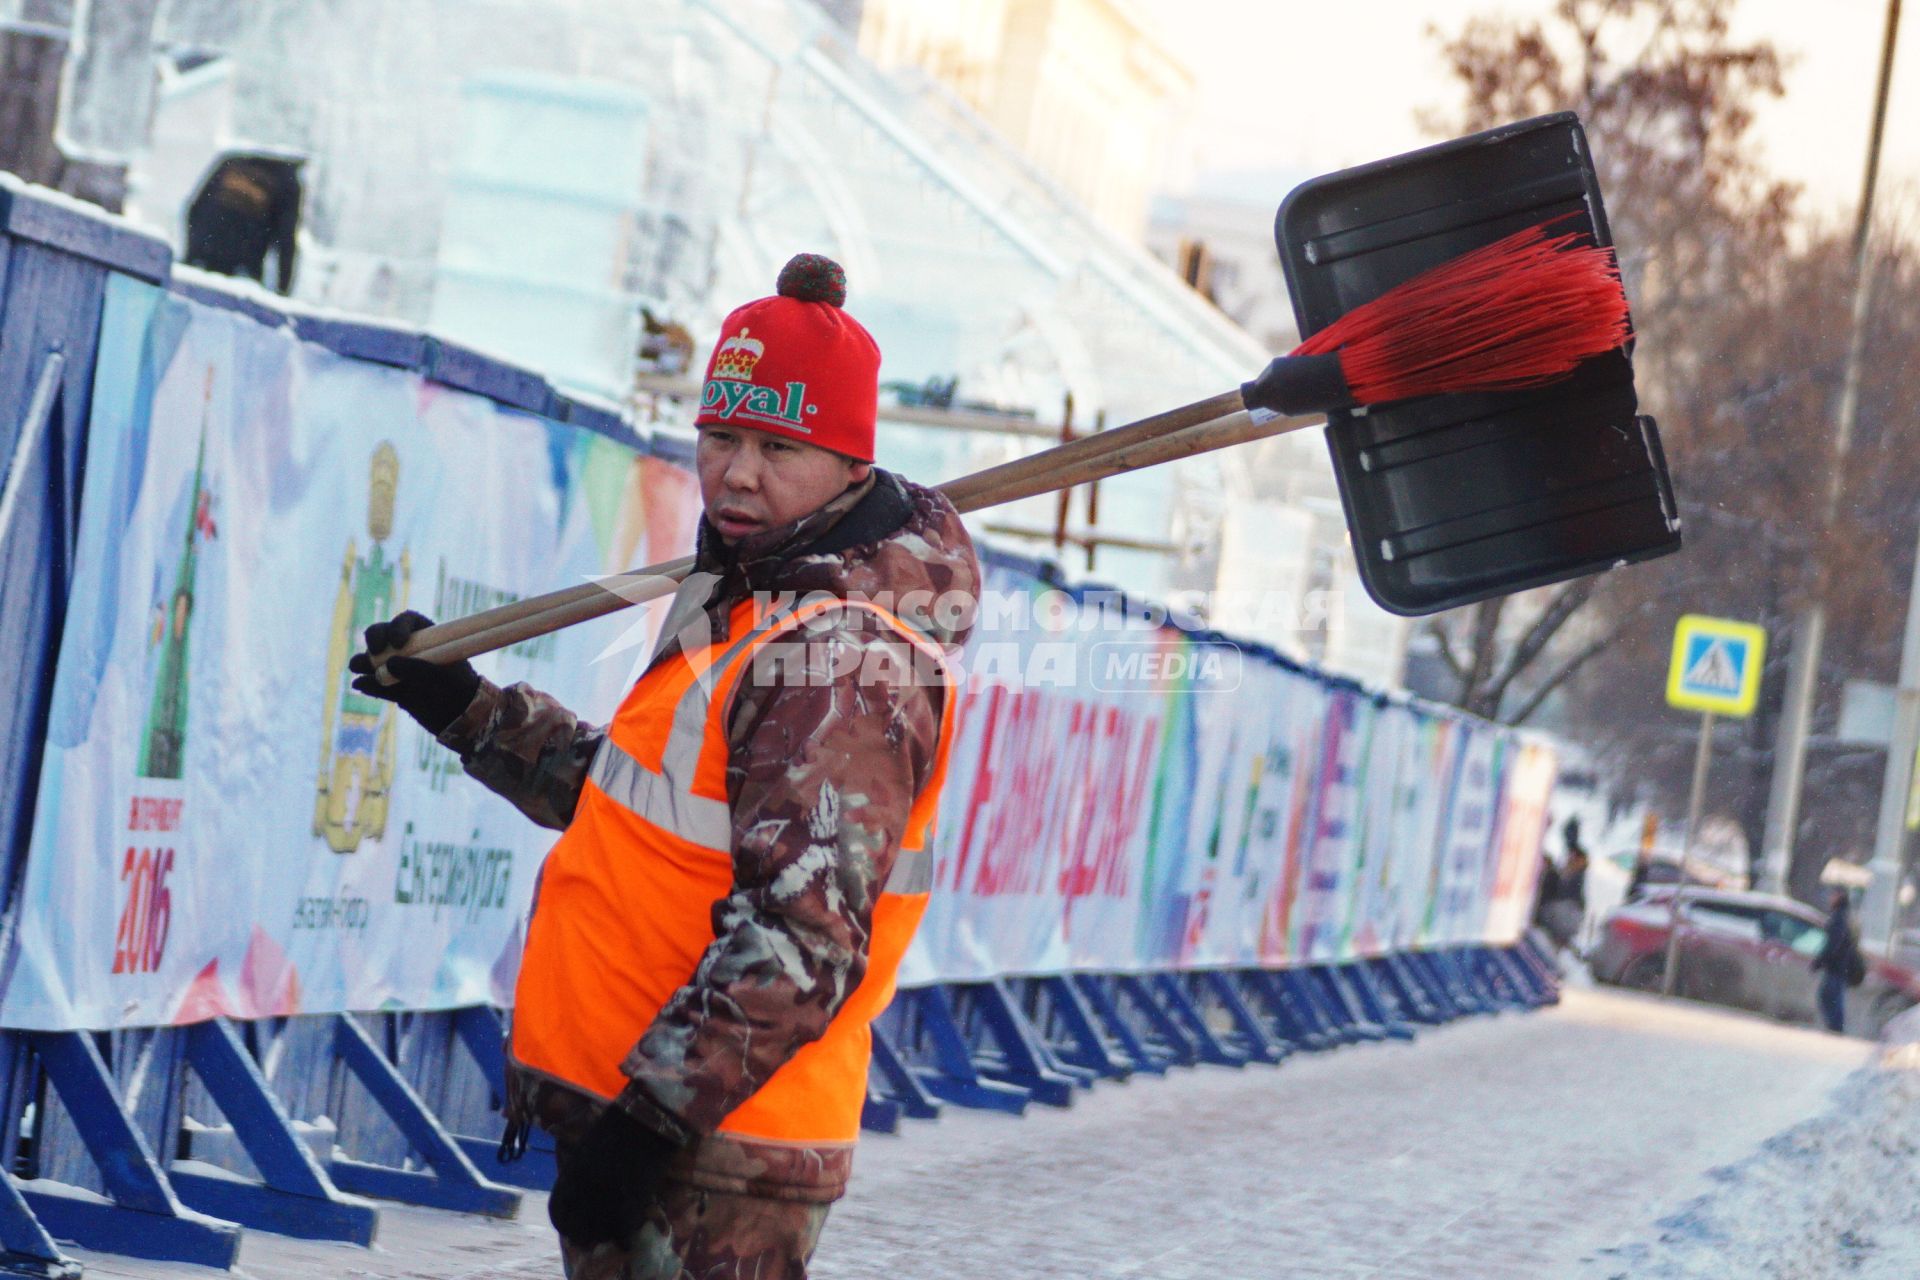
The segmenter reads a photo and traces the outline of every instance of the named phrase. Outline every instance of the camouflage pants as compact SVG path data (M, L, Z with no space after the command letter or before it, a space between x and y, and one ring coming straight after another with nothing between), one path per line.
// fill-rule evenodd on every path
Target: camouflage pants
M628 1248L608 1245L586 1250L560 1239L566 1280L806 1280L807 1264L818 1242L831 1205L710 1191L671 1181L659 1204Z

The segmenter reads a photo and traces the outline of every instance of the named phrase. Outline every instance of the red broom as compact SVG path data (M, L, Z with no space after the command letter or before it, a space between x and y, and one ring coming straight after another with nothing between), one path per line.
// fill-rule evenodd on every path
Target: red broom
M1242 387L1246 406L1294 414L1440 394L1515 390L1544 385L1568 376L1582 360L1625 344L1631 333L1628 308L1613 250L1584 242L1582 233L1551 233L1555 218L1438 265L1342 315Z

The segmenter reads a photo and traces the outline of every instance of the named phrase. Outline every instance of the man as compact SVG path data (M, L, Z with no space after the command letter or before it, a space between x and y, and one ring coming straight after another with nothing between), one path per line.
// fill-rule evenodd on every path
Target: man
M729 315L703 390L697 464L704 506L693 575L669 612L660 647L607 728L593 727L525 685L500 690L467 667L391 658L386 686L372 676L374 656L399 648L426 620L411 613L368 629L360 688L397 701L460 756L467 771L544 825L563 829L536 889L509 1044L509 1149L530 1121L555 1134L560 1171L549 1203L570 1280L803 1278L830 1204L845 1189L865 1091L869 1023L891 997L895 969L924 907L932 869L926 834L943 772L954 690L943 661L970 627L979 573L968 536L945 498L872 467L879 354L869 334L840 308L846 289L836 264L803 254L781 273L778 293Z
M1543 873L1537 901L1536 918L1552 940L1556 954L1563 949L1576 950L1580 932L1584 923L1586 906L1584 885L1588 864L1587 854L1580 842L1578 818L1569 817L1563 827L1563 838L1566 845L1563 861L1556 870L1542 854Z
M1865 977L1865 966L1851 918L1849 892L1843 887L1835 887L1831 892L1824 945L1810 966L1821 975L1818 990L1818 1004L1826 1029L1835 1034L1844 1034L1847 987L1858 984Z
M1578 911L1578 918L1583 922L1586 910L1585 882L1589 866L1589 854L1580 841L1578 819L1569 818L1563 828L1563 836L1566 848L1558 879L1557 895L1560 899L1572 904Z
M1535 889L1534 924L1547 928L1550 907L1559 898L1559 868L1543 847L1539 855L1539 866Z
M1651 852L1643 848L1637 852L1635 860L1624 895L1624 901L1631 901L1639 897L1649 884L1653 866Z

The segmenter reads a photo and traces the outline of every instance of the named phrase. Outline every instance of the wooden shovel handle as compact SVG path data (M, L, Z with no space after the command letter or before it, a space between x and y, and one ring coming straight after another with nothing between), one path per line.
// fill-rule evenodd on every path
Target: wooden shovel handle
M1326 419L1318 414L1307 416L1276 416L1242 411L1168 435L1116 450L1084 464L1073 484L1083 483L1186 458L1323 424Z
M692 568L693 557L689 556L512 602L428 627L414 634L397 655L423 658L446 664L545 634L550 628L512 631L513 638L475 648L460 643L478 634L515 626L554 610L579 605L587 601L612 602L598 612L585 612L572 621L583 621L612 612L625 605L671 593L672 582L654 595L634 595L639 583L650 577L679 580Z
M1240 392L1235 390L938 485L962 514L1317 424L1321 418L1256 416L1242 410ZM426 629L414 635L402 653L450 664L668 595L692 567L691 556L672 561L530 598Z
M1322 416L1278 416L1240 411L1157 437L1143 440L1098 454L1056 471L1014 478L993 489L974 492L964 503L955 499L956 508L965 513L1103 479L1324 423Z
M546 601L544 607L518 612L516 616L481 626L468 628L465 633L417 647L410 642L407 654L446 665L510 646L580 623L670 595L691 569L692 557L684 557L661 565L595 581L518 604ZM418 632L415 638L431 636L437 627Z
M1237 389L1105 431L956 479L939 487L962 513L1083 482L1079 479L1055 481L1052 476L1077 475L1076 467L1119 449L1161 437L1242 410L1241 392Z

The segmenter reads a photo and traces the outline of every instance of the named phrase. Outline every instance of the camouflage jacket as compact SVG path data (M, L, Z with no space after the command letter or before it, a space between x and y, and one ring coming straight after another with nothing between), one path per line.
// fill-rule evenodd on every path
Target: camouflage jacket
M869 662L835 661L833 679L743 679L728 722L728 794L732 824L734 890L711 907L716 941L620 1065L630 1082L616 1101L638 1119L686 1146L675 1173L700 1186L793 1199L832 1200L845 1189L852 1151L754 1143L715 1133L718 1124L806 1043L819 1037L864 974L873 905L890 872L914 798L927 783L937 748L942 690L934 685L872 680ZM971 625L980 576L971 543L952 506L938 494L876 469L871 478L802 520L725 546L703 521L694 569L718 577L703 607L710 635L724 635L731 608L756 592L874 599L955 652ZM440 735L471 774L543 826L567 826L604 733L525 684L503 689L484 681L465 714ZM584 1093L517 1071L509 1087L509 1117L540 1124L565 1142L577 1136L600 1105ZM834 613L829 639L886 660L912 659L899 635L865 609ZM844 781L857 776L865 800L854 806L839 802ZM652 659L656 665L679 650L671 638Z

